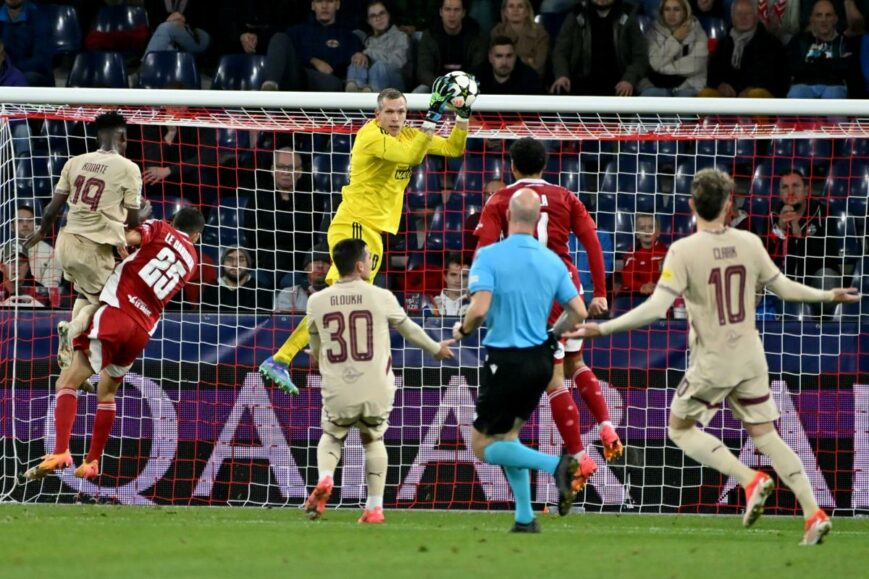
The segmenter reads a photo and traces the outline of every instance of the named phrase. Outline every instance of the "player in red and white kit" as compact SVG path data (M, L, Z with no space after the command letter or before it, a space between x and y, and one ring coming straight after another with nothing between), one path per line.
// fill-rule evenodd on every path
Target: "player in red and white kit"
M567 266L578 290L582 294L578 271L570 256L568 244L570 233L574 233L587 252L594 288L594 297L588 307L591 317L607 312L605 272L602 250L597 235L595 223L585 207L575 194L560 186L548 183L542 177L546 162L546 151L541 143L531 138L521 138L510 147L513 174L516 179L514 184L494 194L485 205L475 232L481 247L494 243L507 234L509 200L515 191L521 188L529 188L539 193L541 204L541 213L537 229L537 238L559 256ZM597 468L594 462L584 451L580 436L579 413L570 390L564 386L564 375L571 376L587 406L600 426L599 433L608 462L623 454L623 446L610 420L609 411L596 376L584 362L581 353L582 340L567 340L556 356L555 370L547 391L553 418L567 449L580 463L584 484ZM549 321L550 327L563 312L558 304L554 304Z
M77 409L78 385L95 372L101 374L97 390L97 407L90 447L86 459L75 471L75 477L93 478L99 475L99 461L115 419L115 394L124 376L144 349L157 326L165 306L190 279L198 266L198 256L194 245L198 240L204 227L204 218L196 208L183 208L174 217L172 225L162 221L150 220L126 233L127 244L139 247L114 269L100 295L101 306L96 312L87 330L75 339L72 364L61 372L56 385L55 429L56 437L54 452L44 457L40 464L28 470L24 475L27 480L41 479L52 471L70 466L74 463L68 448Z

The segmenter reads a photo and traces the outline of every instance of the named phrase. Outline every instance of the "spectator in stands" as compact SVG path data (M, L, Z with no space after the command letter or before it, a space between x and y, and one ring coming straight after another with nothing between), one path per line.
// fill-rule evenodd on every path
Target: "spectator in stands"
M553 65L555 80L549 92L581 95L620 96L633 96L637 91L637 85L647 74L649 62L646 41L639 27L635 6L621 0L591 0L589 4L579 4L567 18L558 35L553 52Z
M550 39L548 33L542 25L534 22L534 11L529 0L501 0L501 22L494 27L491 32L491 38L506 36L513 41L517 55L523 63L534 69L541 78L545 75L549 52Z
M760 0L757 5L758 15L759 20L773 36L779 39L782 44L787 45L791 38L800 31L800 2L806 3L811 0Z
M271 172L257 172L254 199L254 212L246 221L249 229L256 232L256 253L258 266L261 270L276 271L278 280L284 274L297 270L301 264L296 262L296 255L307 254L314 244L315 228L315 219L322 215L323 207L315 205L314 198L312 176L301 155L291 147L283 147L274 152ZM239 188L239 194L245 193L244 188Z
M661 273L661 266L668 249L666 245L659 240L660 224L655 215L638 213L636 217L635 226L636 241L634 250L625 257L624 264L621 274L621 285L615 301L618 310L623 311L635 307L653 293Z
M463 263L461 253L450 253L445 260L444 279L445 286L439 295L432 297L425 306L431 308L432 315L441 316L463 316L470 304L470 296L468 290L468 283L469 267Z
M699 19L708 18L712 18L725 19L726 15L723 0L691 0L690 4L694 15ZM793 1L798 2L798 0L794 0Z
M221 258L221 274L216 285L208 285L203 289L201 304L203 309L238 310L250 310L263 309L272 310L272 299L271 292L257 288L257 280L253 274L253 262L250 254L246 249L239 247L230 247L225 250Z
M869 4L864 0L860 0L859 4L856 0L831 0L838 20L837 25L837 30L849 36L863 34L866 30L866 26L865 15L869 9ZM800 4L800 25L801 30L805 30L811 24L811 17L814 7L814 2L811 0L803 0Z
M855 68L855 55L858 50L856 37L838 33L836 28L837 18L833 5L829 0L817 0L814 4L809 28L795 36L788 45L790 71L793 76L792 84L787 98L823 99L843 99L848 97L848 82L853 79Z
M760 98L782 97L786 95L789 79L786 53L780 42L767 31L763 24L759 23L757 12L752 0L734 0L731 9L733 25L729 35L719 42L709 62L708 79L708 87L700 92L698 96L715 97L737 97Z
M211 203L217 198L216 185L217 154L215 129L195 127L180 124L164 126L142 126L144 161L143 180L146 197L162 198L167 197L182 197L195 204L202 202ZM167 107L165 112L178 118L183 118L186 107ZM165 89L188 89L185 84L173 81L166 84Z
M488 54L488 61L475 71L477 81L486 93L498 95L544 94L544 88L539 74L532 68L517 58L514 42L508 36L497 36L492 38Z
M465 253L465 263L471 263L475 252L478 240L474 232L480 220L481 211L479 210L470 215L465 223L463 239L463 246ZM484 190L484 199L483 204L485 204L492 195L507 186L502 179L494 179L486 183Z
M647 77L640 81L639 88L642 96L672 96L693 97L706 86L708 51L708 39L701 25L693 15L687 0L662 0L659 6L657 19L646 34L649 50L649 69Z
M47 40L51 35L51 24L40 6L29 0L6 0L0 11L0 34L6 53L14 65L24 73L29 86L55 86L52 65L51 45Z
M0 86L6 87L11 86L28 86L26 77L22 71L15 67L11 60L6 53L3 43L0 40Z
M487 42L485 37L481 34L479 24L471 18L466 16L463 0L443 0L439 9L440 21L436 22L424 32L418 48L417 61L417 80L419 84L414 92L430 92L434 79L442 75L456 70L471 71L476 69L485 61Z
M158 25L146 47L145 53L156 51L181 51L196 54L203 52L209 47L211 39L209 34L200 28L195 28L188 25L185 15L181 12L176 11L171 13L165 21Z
M310 2L303 0L246 0L244 1L222 2L217 3L219 18L213 40L217 52L221 54L230 54L242 52L248 54L265 54L272 36L277 33L286 31L289 27L307 20Z
M25 307L42 308L50 305L49 291L34 278L30 270L28 255L17 243L7 245L2 254L2 263L0 263L0 306L9 307Z
M286 34L278 33L272 36L267 51L263 85L262 90L303 90L336 92L345 90L347 71L353 59L359 59L364 49L362 42L351 30L336 21L337 11L340 5L339 0L312 0L311 7L313 14L309 20L293 27Z
M800 171L790 171L780 176L779 185L779 199L773 208L766 233L767 248L771 256L776 263L789 278L818 287L825 268L834 269L828 258L834 257L834 251L826 232L828 209L823 202L810 198L805 176Z
M364 32L364 51L353 56L348 71L346 88L347 92L379 92L386 88L394 88L404 91L405 84L402 71L407 63L410 51L410 42L408 36L394 25L391 20L391 14L383 0L369 0L367 7L367 27Z
M45 241L40 241L29 250L28 255L29 267L36 281L47 288L56 288L61 284L62 270L56 258L53 248ZM18 205L14 228L17 244L22 244L35 232L35 214L32 206L25 204Z
M314 293L327 287L326 278L331 262L327 247L315 248L313 253L308 254L304 263L305 280L301 283L288 288L281 289L278 293L275 302L275 311L299 313L305 313L308 299Z

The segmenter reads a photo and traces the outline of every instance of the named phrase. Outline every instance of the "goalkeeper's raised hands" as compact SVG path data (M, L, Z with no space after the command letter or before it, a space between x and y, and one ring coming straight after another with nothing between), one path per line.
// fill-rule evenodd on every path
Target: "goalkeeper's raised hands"
M434 80L428 111L425 118L424 128L433 130L436 124L441 120L443 112L449 99L449 91L448 80L443 75Z

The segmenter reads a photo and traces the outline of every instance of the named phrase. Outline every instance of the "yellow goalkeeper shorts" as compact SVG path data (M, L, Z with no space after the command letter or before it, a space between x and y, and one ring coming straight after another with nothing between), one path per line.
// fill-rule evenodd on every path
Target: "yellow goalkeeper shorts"
M382 264L383 256L383 240L382 233L370 227L358 222L333 221L328 229L327 238L330 254L337 243L343 240L352 238L361 239L365 242L372 256L372 266L371 275L368 281L372 284ZM327 274L326 283L330 285L337 281L340 277L337 269L333 262Z

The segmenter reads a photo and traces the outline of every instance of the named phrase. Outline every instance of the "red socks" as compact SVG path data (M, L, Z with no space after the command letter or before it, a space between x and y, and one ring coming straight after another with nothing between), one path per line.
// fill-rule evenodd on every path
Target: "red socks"
M564 386L548 394L552 416L569 454L575 455L583 450L580 434L579 412L577 406L569 389Z
M53 454L60 454L68 450L71 433L76 416L77 410L77 390L64 388L56 394L55 421L55 433L56 437L55 446Z
M611 421L607 404L600 387L598 379L588 366L582 366L574 373L573 380L586 406L590 411L598 424L607 421Z
M96 413L90 447L86 458L86 462L90 462L94 460L99 460L102 454L113 425L116 414L116 405L114 401L98 403Z

